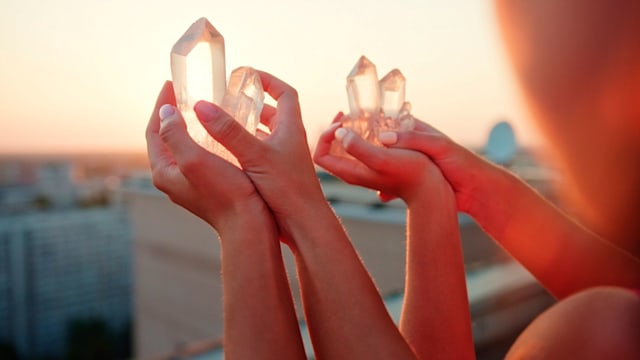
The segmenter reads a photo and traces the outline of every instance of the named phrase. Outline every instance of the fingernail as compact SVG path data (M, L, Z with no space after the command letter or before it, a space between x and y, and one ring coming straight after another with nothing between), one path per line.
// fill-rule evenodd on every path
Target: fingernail
M353 131L349 131L345 130L345 134L341 137L342 144L344 148L347 148L348 145L351 141L354 138L355 134Z
M343 128L339 128L335 130L334 136L337 140L342 141L346 134L347 134L347 130Z
M209 122L213 120L218 117L220 113L220 109L214 105L208 102L204 101L200 101L195 104L194 109L196 113L201 115L200 118L203 122Z
M396 143L398 139L398 136L396 132L381 132L378 137L380 142L383 144L387 145L391 145Z
M159 110L159 116L161 121L163 121L169 117L175 114L176 111L174 106L170 104L163 104Z

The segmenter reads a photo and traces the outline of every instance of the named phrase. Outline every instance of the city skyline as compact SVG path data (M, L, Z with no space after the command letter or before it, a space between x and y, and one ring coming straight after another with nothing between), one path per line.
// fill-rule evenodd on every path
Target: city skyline
M521 99L501 42L492 4L488 2L467 3L459 0L443 5L435 1L418 1L370 3L361 0L308 3L289 1L266 3L251 0L240 3L217 1L191 1L179 6L164 1L114 2L105 3L70 0L53 3L8 0L0 5L0 48L4 49L0 63L0 94L7 104L0 108L0 153L59 153L144 151L144 129L162 82L170 77L169 52L173 44L193 21L204 15L226 38L227 75L236 67L248 65L271 72L299 90L303 116L312 147L317 136L329 123L337 111L348 109L345 87L346 76L361 54L376 62L380 76L397 66L407 77L407 100L413 103L414 115L429 122L468 147L482 145L493 123L506 118L513 124L520 142L529 145L539 142Z

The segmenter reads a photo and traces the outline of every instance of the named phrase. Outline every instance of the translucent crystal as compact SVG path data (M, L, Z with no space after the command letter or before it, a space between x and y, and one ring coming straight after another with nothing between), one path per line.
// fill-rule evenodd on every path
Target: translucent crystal
M350 110L350 114L343 116L340 120L343 128L352 130L364 139L377 146L383 146L378 139L379 134L384 131L398 131L411 130L415 128L415 118L410 114L411 106L409 102L405 102L405 76L397 69L393 70L378 82L376 66L363 55L347 77L347 91ZM336 155L349 157L339 141L335 141L332 145L330 152Z
M231 115L251 133L255 135L257 127L259 123L264 100L264 91L258 74L252 67L240 67L231 73L227 90L222 103L223 109Z
M380 108L380 92L378 84L378 78L375 65L364 56L362 55L347 77L347 89L350 111L350 115L353 117L377 115Z
M225 93L226 85L224 38L211 24L207 19L201 18L194 23L189 28L173 47L171 53L171 68L174 90L176 97L177 106L183 115L189 132L193 139L213 152L215 152L216 143L206 131L199 122L193 110L195 103L200 100L205 100L221 105Z
M405 78L401 72L397 69L394 69L382 78L379 83L381 100L381 106L385 117L397 118L404 103L405 99Z

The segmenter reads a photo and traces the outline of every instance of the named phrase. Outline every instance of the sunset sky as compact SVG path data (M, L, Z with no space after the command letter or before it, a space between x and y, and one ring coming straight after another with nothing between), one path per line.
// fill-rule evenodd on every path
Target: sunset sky
M125 1L66 0L54 1L28 0L2 0L0 9L0 153L112 151L144 150L144 129L157 94L164 80L170 78L169 53L172 46L193 21L204 15L225 36L227 73L239 66L248 65L273 73L298 89L305 123L312 143L339 110L348 110L344 79L361 54L377 64L379 77L397 66L407 78L407 100L412 103L414 116L430 122L465 145L483 145L494 122L506 118L514 125L519 142L527 144L538 142L521 100L502 46L491 1L417 0L393 1L338 0L313 1L301 0L267 1L263 0Z

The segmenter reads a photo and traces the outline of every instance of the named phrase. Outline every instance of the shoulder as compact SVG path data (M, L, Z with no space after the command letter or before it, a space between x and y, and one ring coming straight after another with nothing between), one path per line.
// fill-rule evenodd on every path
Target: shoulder
M636 290L613 287L595 287L575 294L559 302L543 313L528 326L516 341L507 355L507 358L524 359L550 359L579 358L583 359L622 358L640 358L640 293Z

